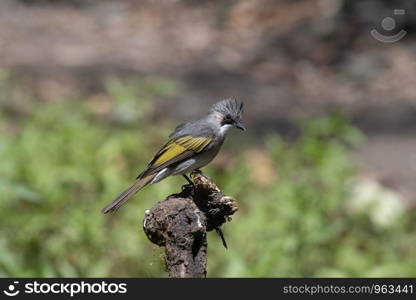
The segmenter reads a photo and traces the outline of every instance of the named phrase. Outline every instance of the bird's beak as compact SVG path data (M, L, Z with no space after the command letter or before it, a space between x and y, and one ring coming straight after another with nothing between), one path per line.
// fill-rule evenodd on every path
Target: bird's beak
M238 123L237 124L236 122L235 127L243 131L246 131L246 127L240 122Z

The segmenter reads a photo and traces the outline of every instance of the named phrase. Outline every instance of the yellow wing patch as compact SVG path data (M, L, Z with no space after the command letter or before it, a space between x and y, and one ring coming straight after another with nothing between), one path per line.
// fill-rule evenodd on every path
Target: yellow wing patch
M186 151L186 148L182 146L175 143L169 143L164 149L164 151L157 159L153 164L153 167L156 167L176 157Z
M185 136L171 141L161 150L161 154L156 160L153 165L153 167L159 166L173 159L186 151L191 150L197 153L203 150L213 139L206 137L199 137Z

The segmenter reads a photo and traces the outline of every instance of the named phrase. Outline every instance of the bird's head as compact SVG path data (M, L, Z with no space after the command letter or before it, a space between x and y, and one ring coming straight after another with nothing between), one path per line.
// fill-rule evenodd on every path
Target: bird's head
M211 109L211 113L215 114L216 117L221 127L225 130L233 126L241 130L245 131L246 129L242 122L242 117L244 109L244 104L239 102L235 99L225 99L214 104Z

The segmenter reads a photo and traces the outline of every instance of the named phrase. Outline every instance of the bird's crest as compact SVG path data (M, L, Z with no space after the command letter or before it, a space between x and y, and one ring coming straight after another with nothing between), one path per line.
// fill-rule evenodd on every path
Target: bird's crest
M230 98L218 102L213 105L211 109L211 112L217 112L223 115L230 115L232 119L237 120L241 120L244 109L244 104L239 102L235 99L234 98Z

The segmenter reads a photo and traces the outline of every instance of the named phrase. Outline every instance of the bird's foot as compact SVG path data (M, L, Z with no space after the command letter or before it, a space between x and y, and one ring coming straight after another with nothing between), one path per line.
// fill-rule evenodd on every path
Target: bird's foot
M195 186L193 181L186 175L184 173L183 177L188 181L189 185Z
M183 191L187 189L189 189L194 190L195 186L196 185L190 184L184 184L186 185L182 185L181 190Z
M190 180L188 176L184 175L183 176L188 182L189 183L182 186L182 191L184 191L184 190L189 188L194 189L195 189L195 185L193 181L191 179Z

